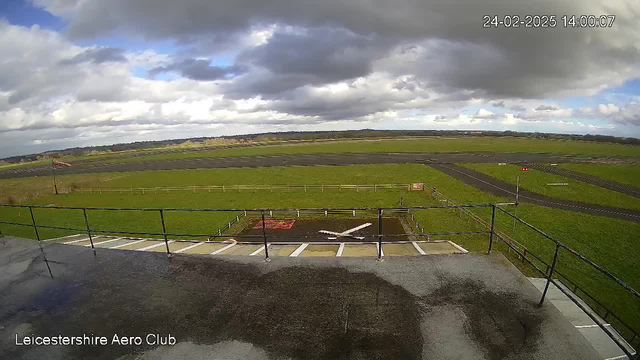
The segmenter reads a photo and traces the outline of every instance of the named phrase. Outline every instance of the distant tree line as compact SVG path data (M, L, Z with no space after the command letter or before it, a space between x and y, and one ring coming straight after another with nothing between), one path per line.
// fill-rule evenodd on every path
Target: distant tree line
M22 156L9 157L1 160L10 163L15 163L33 161L50 158L57 158L65 156L81 156L111 152L117 152L161 148L179 145L187 142L206 145L221 140L232 140L233 144L265 142L306 141L357 138L383 138L425 136L475 136L498 137L515 137L549 139L590 141L594 142L633 145L640 146L640 139L627 137L618 137L602 135L588 135L520 132L510 131L472 131L450 130L382 130L365 129L361 130L337 131L295 132L279 132L217 137L203 137L184 139L177 139L154 141L146 141L122 144L72 148Z

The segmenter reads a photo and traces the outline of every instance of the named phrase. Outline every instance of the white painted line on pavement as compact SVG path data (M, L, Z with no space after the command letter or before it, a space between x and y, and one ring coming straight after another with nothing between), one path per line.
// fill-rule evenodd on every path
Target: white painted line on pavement
M418 252L422 255L426 255L426 254L422 248L415 242L411 242L412 244Z
M152 245L139 249L136 250L139 251L147 251L147 250L155 248L161 246L165 245L165 242L163 241L159 241L159 244L156 244ZM173 240L166 242L169 244L174 242Z
M298 257L309 245L308 243L304 243L298 247L290 256L291 257Z
M85 238L78 240L71 241L63 243L64 244L71 244L83 241L89 240L89 237Z
M345 245L345 243L340 243L340 245L338 251L336 255L336 257L340 257L342 256Z
M205 243L204 242L200 242L193 245L191 245L176 251L173 253L181 253L196 247L201 245Z
M141 239L143 240L137 240L123 244L118 245L111 247L108 248L110 249L116 249L130 245L133 245L147 240Z
M237 243L234 242L234 243L228 245L211 253L210 255L216 255L236 245Z
M104 241L103 241L96 243L93 244L94 246L102 244L104 244L112 242L123 239L121 238L114 238L116 239L112 239ZM92 245L90 244L86 245L85 246L89 247Z

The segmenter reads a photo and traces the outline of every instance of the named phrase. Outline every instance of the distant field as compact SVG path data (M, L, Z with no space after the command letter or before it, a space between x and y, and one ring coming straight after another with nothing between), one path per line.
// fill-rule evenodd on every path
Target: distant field
M462 164L463 166L486 174L501 180L510 184L516 185L518 174L520 177L520 187L527 190L549 196L564 199L630 209L640 209L640 199L594 185L533 169L526 171L522 171L520 165L476 164ZM568 186L556 186L546 185L550 183L568 183Z
M320 183L347 184L396 183L422 181L461 203L483 203L507 200L488 195L427 166L416 165L385 165L286 167L271 168L156 171L110 174L61 176L61 181L67 185L84 177L90 186L122 187L233 184L316 184ZM169 194L125 195L111 194L43 196L29 203L95 207L249 208L270 207L365 207L396 206L402 197L406 205L442 204L429 196L429 192L409 193L393 190L375 193L337 192L282 192L200 193L178 192ZM636 265L636 255L640 250L636 235L640 233L640 224L526 204L522 204L517 211L519 215L615 274L636 288L640 288L640 270ZM580 285L599 296L601 300L629 319L636 327L640 329L640 305L582 264L563 257L559 269L573 278L580 279ZM90 211L89 218L93 228L99 230L161 232L158 213ZM178 233L212 233L238 214L232 213L195 213L167 212L167 231ZM427 232L462 231L478 231L481 227L455 210L422 210L415 213ZM513 235L513 223L506 215L498 214L496 222L499 229L513 236L531 251L550 261L553 250L551 243L519 225ZM84 222L81 211L44 209L35 209L35 214L38 224L83 228ZM442 236L438 239L449 238L474 251L486 250L488 235L475 235L466 237ZM5 221L29 224L30 218L25 210L0 208L0 217ZM34 236L32 229L0 225L3 233L30 237ZM43 237L56 237L70 234L66 231L41 229ZM15 186L37 186L28 182L42 181L45 188L48 178L34 179L21 179ZM489 209L473 210L485 219L490 219Z
M327 142L303 144L279 145L213 150L195 152L173 153L118 159L114 159L113 162L128 162L162 160L208 157L250 156L280 154L348 153L410 152L505 152L587 154L640 156L640 147L615 144L606 144L577 141L532 139L524 138L505 138L466 137L458 138L405 139L401 140L362 140Z
M614 181L634 186L640 188L640 166L636 165L623 165L613 164L609 165L603 164L559 164L558 167L596 176L606 180Z
M115 153L107 153L94 156L70 157L65 157L64 161L73 161L86 160L100 162L130 162L210 157L249 156L284 154L344 153L415 152L491 152L536 153L584 154L631 156L640 156L640 146L565 140L556 140L509 137L470 137L446 138L442 137L389 139L379 140L372 139L323 141L312 143L292 143L284 145L269 145L213 150L174 152L152 155L146 155L146 153L163 149L146 149L137 151L139 156L133 157L120 157L136 153L136 151L130 151ZM36 165L41 163L28 163ZM31 166L26 164L20 166Z

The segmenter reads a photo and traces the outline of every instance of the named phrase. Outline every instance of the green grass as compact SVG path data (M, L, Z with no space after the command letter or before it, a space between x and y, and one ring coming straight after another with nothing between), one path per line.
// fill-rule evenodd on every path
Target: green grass
M479 191L440 172L423 165L364 165L360 166L330 166L273 168L155 171L114 174L101 174L99 178L87 177L87 181L95 184L111 176L115 178L100 185L110 187L236 184L330 183L357 184L423 182L461 203L482 203L506 200ZM337 192L279 192L201 193L177 192L168 194L126 195L77 195L43 196L29 203L95 207L248 208L271 207L362 207L395 206L402 195L407 205L426 205L440 203L430 197L430 193L405 193L395 190L375 193ZM640 232L640 224L525 204L518 208L518 215L542 229L555 238L582 253L636 288L640 288L640 273L635 256L640 248L637 237ZM558 269L572 278L579 279L580 285L640 329L640 303L584 264L568 257L565 252L561 258ZM94 229L128 231L161 232L158 212L123 212L89 211L89 219ZM167 232L180 233L214 233L237 213L198 213L166 212ZM428 232L461 231L475 231L483 229L455 210L432 210L415 211L418 220ZM550 262L554 244L520 225L512 232L513 221L499 212L496 220L498 228L512 235L527 248ZM39 224L84 229L82 211L72 210L35 209L34 213ZM472 251L485 251L487 243L487 235L471 235L463 237L439 236L433 239L451 239ZM31 221L27 211L14 208L0 208L0 216L3 220L27 224ZM4 225L0 227L5 234L33 237L33 229ZM71 234L67 231L40 229L44 239ZM473 210L485 219L490 219L489 209ZM62 176L62 181L68 183L68 177ZM23 179L27 184L36 179Z
M461 164L464 166L491 176L516 186L518 174L520 177L520 187L527 190L556 198L590 203L615 207L633 209L637 210L640 209L640 199L594 185L537 170L522 171L521 166L510 164L506 165L490 164ZM547 186L548 183L568 183L568 186Z
M420 165L385 164L381 165L325 166L304 166L253 168L223 169L191 170L147 171L123 173L121 178L98 185L104 187L144 187L167 186L218 185L306 184L387 184L391 183L405 184L423 181L428 174L424 166Z
M636 165L604 164L559 164L558 167L596 176L600 178L634 186L640 188L640 166Z

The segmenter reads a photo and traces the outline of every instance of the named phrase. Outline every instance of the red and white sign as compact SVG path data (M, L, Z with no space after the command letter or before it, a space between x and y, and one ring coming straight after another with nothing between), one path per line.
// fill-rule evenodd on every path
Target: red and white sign
M522 171L529 171L529 168L527 167L522 167Z
M411 191L423 191L424 189L424 183L415 183L411 184Z
M265 229L270 230L287 230L291 229L295 222L295 220L265 220L264 225L265 225ZM253 229L262 229L263 225L262 221L259 221L254 225Z

